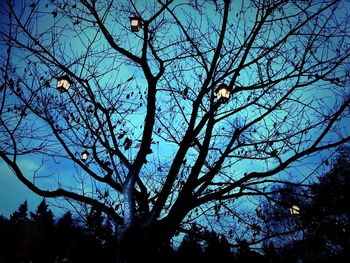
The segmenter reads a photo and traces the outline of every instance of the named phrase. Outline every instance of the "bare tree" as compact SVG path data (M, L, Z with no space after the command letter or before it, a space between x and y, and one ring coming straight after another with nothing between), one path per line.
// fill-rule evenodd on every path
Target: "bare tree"
M102 210L114 220L120 245L127 245L156 247L169 241L179 229L194 221L210 224L213 217L225 232L232 228L232 214L241 220L237 201L252 196L270 195L269 185L276 183L299 183L304 181L296 171L294 177L283 171L299 166L311 156L349 141L349 133L345 124L349 119L349 35L347 5L345 1L322 0L318 1L232 1L228 0L216 1L136 1L105 1L101 0L61 1L23 1L3 0L1 4L1 98L0 113L1 157L21 182L34 192L48 198L62 197L71 202L90 205ZM72 84L68 91L63 88L56 89L57 80L63 77ZM230 99L217 97L217 87L225 87L230 93ZM30 174L23 164L26 160L39 164ZM130 16L135 20L131 31Z

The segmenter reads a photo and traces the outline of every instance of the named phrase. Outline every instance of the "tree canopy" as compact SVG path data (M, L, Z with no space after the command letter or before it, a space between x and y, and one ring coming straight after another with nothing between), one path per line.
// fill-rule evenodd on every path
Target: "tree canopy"
M6 0L1 2L0 61L1 70L0 93L0 156L16 177L35 193L47 198L62 198L74 205L90 205L108 215L113 220L120 243L167 243L177 230L187 229L192 222L219 227L222 232L237 236L247 232L239 224L245 223L256 231L256 226L244 218L241 203L247 208L252 197L259 196L267 197L275 192L269 187L274 184L304 184L310 176L318 155L349 141L349 71L349 19L347 1L322 0L312 1L229 1L179 1L105 1L101 0L61 1L20 1ZM33 169L26 168L24 162L31 162Z

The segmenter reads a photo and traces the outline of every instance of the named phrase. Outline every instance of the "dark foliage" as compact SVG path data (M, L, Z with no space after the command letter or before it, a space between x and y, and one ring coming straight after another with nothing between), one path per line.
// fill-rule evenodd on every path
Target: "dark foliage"
M91 221L84 225L75 220L70 212L66 213L55 222L53 214L44 199L39 205L35 213L31 212L29 218L27 202L22 203L16 211L7 219L1 216L0 219L0 262L3 263L31 262L35 263L66 262L109 262L111 259L111 245L113 233L106 222L105 224L106 219L100 214L101 218L99 227L99 231L103 232L103 237L94 233L96 225ZM99 213L95 211L93 213Z
M279 194L274 196L274 205L265 204L264 212L265 220L265 234L278 233L285 231L290 234L280 238L276 238L271 242L264 245L264 251L266 256L273 262L296 262L298 259L305 263L324 262L348 262L350 259L350 210L349 206L350 198L350 169L349 148L342 146L329 172L319 177L319 181L313 184L306 189L302 190L296 187L294 189L289 186L281 187ZM290 210L291 204L297 204L300 209L297 214L292 214Z
M28 213L28 206L26 201L7 219L1 215L0 220L0 263L51 262L110 262L115 259L115 253L118 246L113 237L113 230L107 218L99 211L93 207L86 218L84 225L74 218L69 211L56 220L44 199L34 212ZM186 262L190 259L200 262L211 262L215 260L219 262L242 262L246 260L263 259L262 255L251 251L247 243L242 243L242 248L236 253L232 253L230 245L224 236L220 236L214 232L205 230L198 237L199 229L194 223L190 233L186 234L180 245L176 250L169 244L154 248L153 244L144 243L142 248L128 247L127 249L136 251L128 261L133 262L142 262L146 255L154 260L151 262Z

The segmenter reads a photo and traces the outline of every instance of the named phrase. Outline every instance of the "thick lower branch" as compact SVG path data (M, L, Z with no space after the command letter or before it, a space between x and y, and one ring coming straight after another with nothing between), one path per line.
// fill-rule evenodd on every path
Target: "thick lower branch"
M85 196L59 188L55 190L49 191L51 190L42 190L32 183L25 177L20 169L17 164L9 159L4 153L0 151L0 156L11 168L18 179L33 192L43 197L51 198L60 197L65 197L76 201L85 203L94 206L107 214L113 218L117 224L122 223L122 218L118 215L116 213L114 209L107 206L103 204L92 198Z

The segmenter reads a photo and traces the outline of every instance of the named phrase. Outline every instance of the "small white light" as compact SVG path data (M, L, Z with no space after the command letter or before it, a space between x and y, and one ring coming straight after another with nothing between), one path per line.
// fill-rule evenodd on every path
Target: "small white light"
M300 210L299 206L295 205L292 205L291 209L290 207L289 210L291 215L296 215L300 214Z
M57 85L57 89L61 92L67 92L69 89L72 83L72 82L69 78L68 76L61 76L63 77L59 77L58 80Z
M136 32L140 30L141 26L141 18L139 17L130 17L131 30L132 32Z
M88 158L89 154L87 151L83 151L81 154L81 159L84 163Z
M223 103L225 103L229 100L230 92L230 91L227 85L226 84L222 84L215 90L217 97L217 99Z

